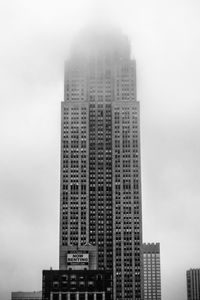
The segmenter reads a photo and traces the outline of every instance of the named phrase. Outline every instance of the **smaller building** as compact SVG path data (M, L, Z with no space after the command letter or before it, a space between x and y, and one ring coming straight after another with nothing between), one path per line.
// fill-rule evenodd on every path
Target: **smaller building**
M200 268L196 269L191 269L186 271L187 289L187 299L190 300L200 300Z
M42 288L43 300L112 300L112 275L110 271L94 270L75 270L71 269L69 270L43 270L43 279Z
M143 247L143 258L144 278L144 300L161 300L161 282L160 263L160 244L158 243L149 243L145 244L144 242Z
M19 291L21 292L12 292L11 295L11 300L42 300L42 291L27 292L23 292Z

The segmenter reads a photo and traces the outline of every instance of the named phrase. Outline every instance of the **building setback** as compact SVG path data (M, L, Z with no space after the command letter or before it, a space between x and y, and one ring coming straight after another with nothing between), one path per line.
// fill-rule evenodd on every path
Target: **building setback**
M187 299L190 300L200 300L200 269L189 269L191 270L187 270L186 274L187 284Z
M143 285L142 280L143 275L142 264L142 229L141 196L140 138L140 124L139 103L136 96L136 68L135 61L130 56L130 45L126 36L114 31L97 31L84 34L76 40L72 47L70 57L66 63L64 85L64 99L62 103L61 136L61 166L60 211L60 270L69 270L69 262L73 253L88 255L88 270L111 271L113 275L113 300L143 300L142 289ZM73 269L77 267L75 262Z
M160 261L160 244L158 243L144 243L143 246L143 258L144 278L144 300L161 300L161 282Z

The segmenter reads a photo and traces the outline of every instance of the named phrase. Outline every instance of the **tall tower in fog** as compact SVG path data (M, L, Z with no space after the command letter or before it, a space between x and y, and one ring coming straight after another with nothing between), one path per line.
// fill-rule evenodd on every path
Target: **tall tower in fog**
M142 225L141 200L140 136L139 103L136 96L136 72L135 61L130 58L130 45L127 37L118 32L102 30L85 34L76 40L72 47L70 57L65 66L64 97L62 104L61 137L61 189L60 212L60 270L67 270L67 254L71 251L81 251L93 248L93 258L96 257L96 270L112 270L113 278L113 299L134 300L143 300L142 291Z

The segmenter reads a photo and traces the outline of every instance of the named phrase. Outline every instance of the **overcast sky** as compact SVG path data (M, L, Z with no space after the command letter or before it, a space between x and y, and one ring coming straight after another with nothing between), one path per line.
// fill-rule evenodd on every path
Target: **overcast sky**
M86 25L96 19L109 18L110 22L118 26L130 38L133 54L137 63L137 79L138 99L141 105L141 141L143 208L143 234L145 242L161 242L162 300L186 300L186 278L185 273L187 269L200 267L200 143L199 135L200 117L200 0L135 0L111 1L77 0L70 1L30 0L0 0L0 142L0 239L1 243L0 254L0 300L10 300L10 292L22 290L29 291L41 289L42 269L58 268L59 198L60 130L60 103L63 98L63 76L64 60L67 56L70 43L75 34Z

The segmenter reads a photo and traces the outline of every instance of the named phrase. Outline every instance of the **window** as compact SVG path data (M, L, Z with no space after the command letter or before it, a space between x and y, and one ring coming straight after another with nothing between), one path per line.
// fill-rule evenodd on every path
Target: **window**
M61 300L67 300L67 294L61 294Z
M94 294L90 293L88 293L88 300L94 300Z
M85 294L81 294L80 292L79 296L79 300L85 300Z
M76 300L76 294L74 293L70 293L70 300Z
M103 299L102 295L103 296L102 294L98 293L97 292L96 299L98 300L102 300Z
M59 294L57 293L53 293L53 300L59 300Z

